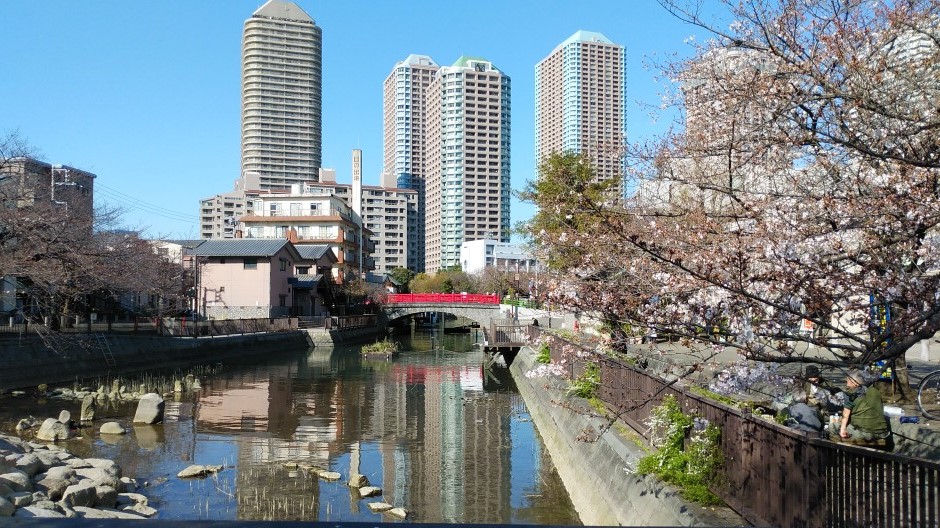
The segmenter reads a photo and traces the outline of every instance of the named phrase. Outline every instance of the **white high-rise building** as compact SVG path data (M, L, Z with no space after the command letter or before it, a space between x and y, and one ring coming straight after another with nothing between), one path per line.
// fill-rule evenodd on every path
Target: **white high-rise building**
M425 216L426 270L430 272L460 264L460 250L462 242L487 238L508 242L510 237L510 78L485 59L462 56L451 66L442 67L428 88L427 113Z
M578 30L535 66L535 119L536 163L553 152L587 154L592 158L596 177L600 182L613 178L617 180L621 189L625 172L624 150L626 135L626 55L624 47L614 43L600 33Z
M384 153L383 174L395 180L395 184L382 186L417 190L419 205L416 236L411 238L407 249L408 268L422 272L425 268L425 245L424 208L426 172L426 133L427 89L437 74L439 67L429 56L413 54L396 64L385 80L383 90Z
M292 183L316 181L321 161L322 32L310 16L294 3L269 0L245 22L242 45L242 100L241 175L256 173L260 179L261 189L288 189Z

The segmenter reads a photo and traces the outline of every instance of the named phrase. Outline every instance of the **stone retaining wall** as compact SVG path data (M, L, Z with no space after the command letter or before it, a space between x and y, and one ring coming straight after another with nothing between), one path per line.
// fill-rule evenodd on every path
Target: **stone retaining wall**
M590 414L592 410L583 399L566 398L567 381L553 376L528 378L525 374L538 366L534 351L525 346L520 352L510 369L517 386L525 401L534 422L583 523L588 525L667 526L739 526L747 524L728 509L711 510L683 501L674 490L651 477L644 477L631 473L638 459L645 454L642 449L612 428L592 443L578 439L583 436L594 437L606 421ZM562 401L570 405L559 405Z
M34 387L42 383L51 384L71 381L80 378L172 367L181 367L229 361L236 358L289 350L302 350L312 346L306 333L296 331L195 338L186 337L139 336L116 334L104 334L116 363L110 367L99 347L69 346L59 353L49 349L41 339L36 336L0 339L0 392L17 388Z

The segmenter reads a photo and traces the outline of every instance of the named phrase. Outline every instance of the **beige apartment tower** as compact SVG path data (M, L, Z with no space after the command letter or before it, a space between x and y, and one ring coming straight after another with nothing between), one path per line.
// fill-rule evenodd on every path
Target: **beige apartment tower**
M425 268L425 223L424 213L427 149L426 143L427 131L427 90L440 68L429 56L412 54L402 61L397 63L384 82L383 91L384 156L383 163L383 178L391 179L382 186L416 190L418 198L418 212L416 236L410 238L407 253L408 268L421 273Z
M508 243L510 236L510 78L485 59L462 56L451 66L442 67L428 88L427 103L427 140L425 212L426 271L431 272L459 264L461 244L466 241L488 238Z
M535 114L536 164L553 152L562 153L570 152L587 154L592 158L597 180L616 179L621 193L625 171L624 151L626 136L626 55L624 47L616 44L600 33L578 30L535 66Z
M322 49L321 30L307 13L294 3L269 0L245 22L242 44L242 100L241 175L251 174L259 176L261 189L289 189L291 184L317 180L321 159Z

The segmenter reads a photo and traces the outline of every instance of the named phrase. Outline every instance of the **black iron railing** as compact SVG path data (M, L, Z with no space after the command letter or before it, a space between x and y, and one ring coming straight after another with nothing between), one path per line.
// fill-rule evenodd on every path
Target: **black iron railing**
M686 411L704 418L721 428L721 445L725 460L723 484L712 491L754 525L816 527L868 526L875 527L913 526L935 527L940 525L940 463L833 442L786 427L690 392L622 360L595 353L586 347L548 334L541 334L551 348L552 362L564 365L567 376L577 377L589 361L599 365L601 373L600 397L612 411L649 441L649 431L645 423L653 407L660 405L667 394L673 394Z

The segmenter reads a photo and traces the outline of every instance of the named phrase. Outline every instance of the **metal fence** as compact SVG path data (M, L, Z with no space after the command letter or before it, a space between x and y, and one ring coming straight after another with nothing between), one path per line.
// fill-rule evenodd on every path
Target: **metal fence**
M801 527L937 527L940 523L940 463L833 442L774 423L740 410L686 391L621 360L595 354L577 344L544 334L549 343L553 362L565 365L568 376L578 377L588 362L598 364L601 374L600 397L614 413L649 440L649 431L645 424L652 408L659 405L667 394L673 394L685 411L706 419L721 429L721 447L725 460L724 473L713 491L744 518L755 525Z
M158 335L182 337L205 337L270 332L282 332L303 329L322 328L330 330L344 330L378 325L378 320L376 315L363 315L359 316L333 316L260 318L240 319L212 319L195 321L189 318L140 318L115 321L89 322L59 327L53 331L60 334L125 334ZM22 321L24 322L0 324L0 338L27 335L38 335L53 332L48 325L37 322Z

